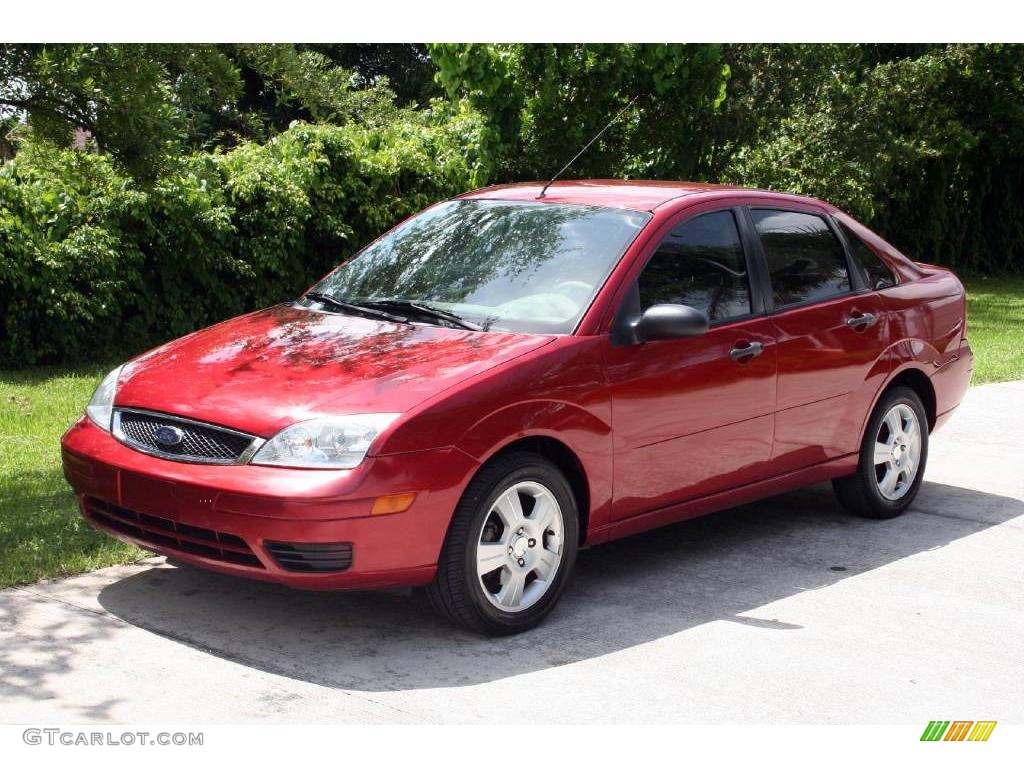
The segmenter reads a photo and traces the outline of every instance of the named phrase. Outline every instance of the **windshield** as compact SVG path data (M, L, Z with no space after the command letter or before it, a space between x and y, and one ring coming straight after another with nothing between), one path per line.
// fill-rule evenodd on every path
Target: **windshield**
M589 206L499 201L465 200L442 203L414 217L375 242L320 282L313 290L351 304L370 302L413 302L449 312L485 330L503 330L536 333L571 333L616 262L650 218L647 213Z

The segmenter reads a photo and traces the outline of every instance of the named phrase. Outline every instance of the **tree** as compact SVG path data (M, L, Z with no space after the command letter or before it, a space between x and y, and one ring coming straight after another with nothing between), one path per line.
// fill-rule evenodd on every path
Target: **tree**
M33 131L38 135L64 145L70 144L75 129L87 132L100 151L108 152L127 168L140 175L148 174L153 163L158 162L178 133L169 89L161 65L146 53L144 46L36 45L2 45L0 49L0 107L7 113L24 112Z
M435 68L428 54L426 45L421 43L379 44L304 44L297 47L301 50L307 49L321 53L337 66L350 70L354 73L357 86L363 88L386 83L394 93L399 104L428 107L431 99L443 94L434 80Z
M174 159L181 151L232 146L245 139L267 140L297 120L336 124L351 122L382 126L398 117L395 97L384 76L369 78L338 64L323 52L291 45L171 45L7 44L0 46L0 120L24 117L35 136L67 147L84 132L95 149L110 156L137 179L155 179L163 163Z
M724 99L728 73L718 45L564 44L532 45L433 44L427 48L438 67L438 80L451 97L464 97L485 115L488 128L482 152L491 160L498 180L549 177L636 96L638 100L575 165L568 176L691 177L702 174L708 163L703 130Z
M736 73L718 132L719 152L715 175L725 181L818 196L837 204L879 229L900 248L917 258L990 271L1024 260L1024 221L1017 203L1024 188L1024 47L1007 45L890 45L882 46L737 46L726 51Z
M383 125L396 118L397 112L394 93L384 77L368 80L351 69L339 66L321 50L304 50L294 45L268 44L247 44L228 47L232 58L244 69L248 86L245 100L239 105L240 111L249 113L248 121L251 126L264 117L269 117L269 127L277 131L284 130L294 119L339 125L354 122L370 125Z

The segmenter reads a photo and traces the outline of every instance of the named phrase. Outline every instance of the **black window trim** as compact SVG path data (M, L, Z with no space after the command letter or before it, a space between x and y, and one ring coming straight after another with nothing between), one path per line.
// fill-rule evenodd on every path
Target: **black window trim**
M767 315L774 315L845 298L871 292L871 288L864 286L859 270L854 269L853 258L849 248L831 215L820 209L797 207L782 203L775 205L767 203L743 206L754 240L754 246L763 270L764 282L762 292ZM839 243L846 265L850 285L850 289L823 298L813 299L782 305L775 305L771 281L767 266L767 257L762 243L751 214L752 210L771 210L816 216L822 219Z
M695 213L684 212L677 220L671 223L665 236L661 237L647 256L628 289L616 313L611 329L612 342L615 347L637 343L627 328L638 318L629 316L629 306L633 300L639 301L639 278L664 241L680 226L703 216L727 211L732 213L738 232L748 277L751 312L745 314L709 322L709 331L766 316L770 311L768 305L770 294L765 294L764 287L767 274L763 258L758 256L754 248L757 242L757 236L744 205L724 205L720 207L703 209Z
M879 256L872 247L861 238L858 239L884 267L889 273L892 279L892 285L881 288L875 288L862 282L863 290L857 293L883 291L897 286L901 283L899 276L886 261ZM853 249L844 231L844 227L849 227L829 214L828 219L834 230L838 235L848 258L848 263L852 266L856 266L856 258L853 253ZM856 270L857 276L861 279L860 270ZM851 233L855 236L858 235L850 229Z

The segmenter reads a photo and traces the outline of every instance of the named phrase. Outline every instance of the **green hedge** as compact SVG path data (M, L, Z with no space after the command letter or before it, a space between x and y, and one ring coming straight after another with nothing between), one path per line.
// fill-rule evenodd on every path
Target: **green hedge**
M29 143L0 170L0 364L11 365L94 358L131 353L241 312L292 297L387 227L434 201L473 187L477 170L463 148L474 144L479 126L469 114L458 114L433 123L429 112L379 128L295 125L266 144L244 144L226 153L200 153L180 158L152 184L143 187L118 172L107 157Z

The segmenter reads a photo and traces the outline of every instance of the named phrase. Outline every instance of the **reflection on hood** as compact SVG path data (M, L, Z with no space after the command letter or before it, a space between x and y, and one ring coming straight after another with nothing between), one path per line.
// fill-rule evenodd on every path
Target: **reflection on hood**
M317 416L348 413L403 412L459 382L550 342L552 337L504 333L485 333L374 320L360 317L311 311L290 305L280 305L202 330L144 354L125 367L115 404L177 414L267 436L292 423Z

